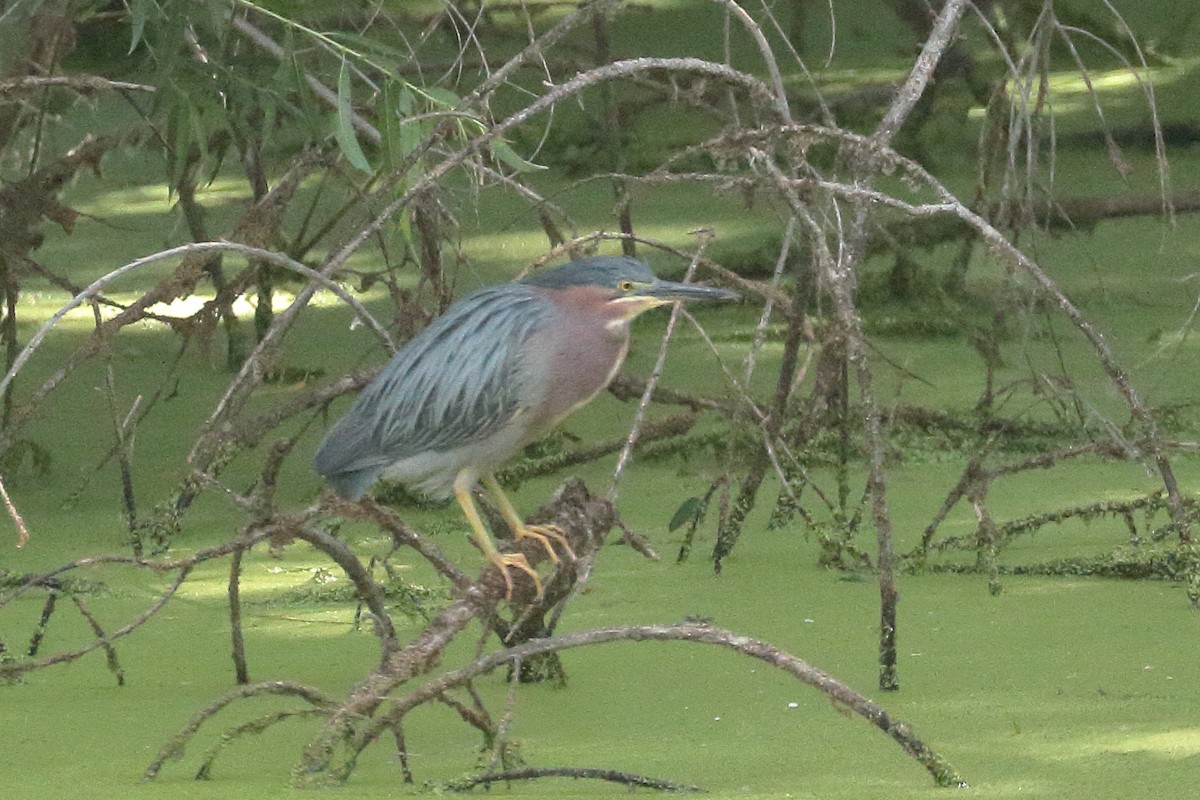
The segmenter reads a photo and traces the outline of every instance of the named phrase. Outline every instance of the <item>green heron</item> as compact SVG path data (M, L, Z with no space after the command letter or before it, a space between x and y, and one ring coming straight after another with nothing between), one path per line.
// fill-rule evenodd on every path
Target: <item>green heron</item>
M627 257L589 257L510 283L483 288L457 302L393 356L328 433L314 459L315 468L341 497L357 501L378 478L397 481L429 496L455 496L486 559L499 568L511 598L510 566L528 573L540 596L542 583L524 555L499 552L485 528L470 492L481 480L517 539L532 538L542 543L555 563L559 559L549 539L556 539L573 558L562 532L551 526L526 526L494 477L494 471L526 445L545 435L566 417L593 399L615 376L628 350L630 321L647 310L677 300L723 300L737 298L728 290L659 280L642 261Z

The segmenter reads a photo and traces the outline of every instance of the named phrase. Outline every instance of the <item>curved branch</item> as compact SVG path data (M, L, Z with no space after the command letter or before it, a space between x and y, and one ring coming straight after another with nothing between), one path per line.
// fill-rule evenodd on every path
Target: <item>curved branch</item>
M39 347L47 335L67 314L95 298L108 284L141 267L177 256L215 251L237 252L249 258L263 260L275 266L296 272L332 292L353 309L358 317L374 331L391 353L396 351L396 346L387 330L372 316L360 302L329 277L281 253L235 242L223 241L206 241L189 243L157 252L132 261L102 276L87 286L51 316L28 341L0 383L0 395L6 390L15 376Z
M353 583L360 600L367 605L375 620L375 631L382 645L384 659L398 648L393 622L387 607L383 589L368 569L344 541L307 525L297 525L291 533L330 556L342 569Z
M636 786L670 792L685 792L694 793L704 791L698 787L609 769L558 767L534 768L529 767L496 772L490 772L457 780L445 787L452 791L468 791L476 786L482 785L489 789L491 784L519 780L528 780L546 777L563 777L575 779L591 779L607 781L627 785L631 792Z
M249 537L240 538L215 546L197 551L194 555L185 558L156 560L116 554L85 557L67 563L46 572L30 576L6 595L0 597L0 609L29 589L41 585L51 585L54 578L73 569L110 564L120 564L150 569L160 573L182 569L190 569L205 561L233 553L237 550L254 545L276 533L275 526L269 526Z
M336 513L353 518L367 519L389 534L395 544L411 547L421 555L444 577L451 582L458 591L466 591L472 584L471 579L435 544L408 525L397 513L368 497L357 501L346 501L330 493L326 499Z
M733 0L714 0L717 4L726 8L727 12L736 17L753 39L770 77L773 91L775 111L781 119L791 121L791 114L785 87L780 69L771 46L759 25L742 6Z
M965 0L948 0L939 13L916 61L908 77L897 93L895 99L877 126L872 139L881 144L888 144L899 130L925 91L937 65L957 30L962 16L968 4Z
M44 573L29 577L0 599L0 609L33 586L51 585L56 576L77 568L107 564L124 564L162 572L175 570L179 573L153 604L122 627L106 635L99 635L89 643L76 649L62 652L37 660L0 663L0 680L60 663L69 663L97 649L103 648L111 653L111 643L135 631L161 611L187 579L193 569L203 562L230 554L276 535L284 523L272 523L257 531L221 545L203 549L186 558L157 561L122 555L107 555L78 559ZM288 520L286 525L295 524Z
M255 684L238 686L196 713L163 747L156 758L147 768L143 776L147 780L155 779L166 761L182 757L187 744L205 722L236 701L259 695L273 695L296 696L308 702L317 709L329 709L335 705L333 700L318 690L305 685L289 681L268 681Z
M74 650L66 651L32 661L0 663L0 678L7 680L23 673L61 663L67 663L78 659L94 650L102 648L109 649L112 642L134 631L158 613L174 595L190 573L194 565L182 567L175 579L152 605L124 626L105 636L100 636L87 644Z
M765 662L791 674L802 682L822 692L834 703L849 709L883 731L928 770L937 785L963 787L967 785L950 764L917 737L909 724L892 716L888 711L807 662L765 641L723 629L699 624L677 624L609 627L534 640L490 653L463 667L445 673L395 702L389 711L373 719L356 733L348 746L352 755L346 762L352 766L354 757L385 731L398 724L407 712L455 687L517 659L584 646L622 641L677 641L720 646ZM344 780L346 774L336 776Z

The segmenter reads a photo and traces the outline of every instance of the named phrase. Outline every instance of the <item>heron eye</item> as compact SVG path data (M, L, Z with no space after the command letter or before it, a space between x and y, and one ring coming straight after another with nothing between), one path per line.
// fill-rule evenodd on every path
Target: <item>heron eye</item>
M624 293L628 293L633 290L634 286L633 282L629 280L623 280L618 283L618 289Z

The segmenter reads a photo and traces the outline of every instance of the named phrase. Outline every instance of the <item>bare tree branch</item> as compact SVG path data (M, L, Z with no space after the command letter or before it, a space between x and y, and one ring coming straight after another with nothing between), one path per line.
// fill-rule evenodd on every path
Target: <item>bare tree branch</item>
M681 624L665 626L658 625L624 626L596 629L536 640L488 654L465 666L442 674L401 699L393 701L387 712L372 720L356 732L350 749L356 753L414 708L439 696L442 692L514 660L546 652L558 652L570 648L622 641L675 641L719 646L762 661L791 674L802 682L822 692L835 704L850 710L887 734L910 756L927 769L938 786L966 786L965 782L944 759L917 737L909 724L892 716L887 710L864 697L823 671L765 641L707 625Z

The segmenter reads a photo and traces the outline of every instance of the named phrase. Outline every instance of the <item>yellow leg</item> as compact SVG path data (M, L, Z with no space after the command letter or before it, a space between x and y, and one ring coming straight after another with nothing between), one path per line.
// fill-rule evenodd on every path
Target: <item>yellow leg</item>
M552 560L557 564L560 560L549 540L553 539L560 543L570 558L574 561L575 555L569 543L559 527L552 525L526 525L494 476L489 474L482 479L485 487L497 504L502 515L518 539L523 538L534 538L544 546Z
M526 573L534 583L538 598L542 596L543 590L540 578L523 554L499 552L482 522L469 489L455 484L454 494L471 528L474 537L488 561L498 568L506 584L506 599L512 599L513 583L508 568L514 567Z

